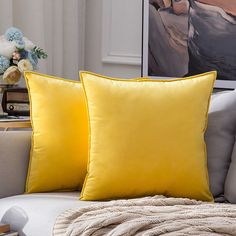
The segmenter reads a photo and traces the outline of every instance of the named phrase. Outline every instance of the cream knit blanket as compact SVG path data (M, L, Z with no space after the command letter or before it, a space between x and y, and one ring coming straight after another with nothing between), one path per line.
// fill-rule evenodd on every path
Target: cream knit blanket
M168 198L161 196L156 196L137 199L125 200L120 200L95 204L90 206L77 209L72 209L65 212L58 217L54 229L54 236L128 236L135 235L139 236L164 235L172 236L195 235L236 235L236 205L227 204L207 203L188 199L178 198Z

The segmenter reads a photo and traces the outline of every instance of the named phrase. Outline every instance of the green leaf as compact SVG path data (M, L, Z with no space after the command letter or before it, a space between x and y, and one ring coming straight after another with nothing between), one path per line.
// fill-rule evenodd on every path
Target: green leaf
M32 51L39 59L46 59L48 56L46 52L44 52L44 50L40 48L35 46Z

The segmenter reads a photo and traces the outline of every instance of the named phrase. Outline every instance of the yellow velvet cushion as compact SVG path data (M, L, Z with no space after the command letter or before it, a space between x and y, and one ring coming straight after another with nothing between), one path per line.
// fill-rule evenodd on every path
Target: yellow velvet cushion
M33 129L30 162L27 179L26 188L26 193L52 191L67 191L81 188L86 174L88 150L88 122L85 98L81 83L78 81L70 81L46 75L30 72L25 72L25 77L27 84L30 97L31 109L31 120Z
M81 72L81 77L85 92L88 106L90 133L88 172L86 177L81 195L81 200L98 200L139 197L149 195L161 194L176 197L185 197L207 201L213 201L212 195L209 189L204 134L207 124L207 118L209 101L216 75L215 71L196 76L182 79L165 81L148 79L138 82L127 80L116 80L103 77L86 72Z

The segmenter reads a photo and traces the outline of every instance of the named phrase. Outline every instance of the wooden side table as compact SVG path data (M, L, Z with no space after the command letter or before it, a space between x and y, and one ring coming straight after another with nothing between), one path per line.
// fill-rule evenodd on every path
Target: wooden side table
M23 120L15 121L17 120L1 121L0 119L0 129L4 129L4 131L7 131L9 129L16 129L27 128L31 128L31 122L28 120Z

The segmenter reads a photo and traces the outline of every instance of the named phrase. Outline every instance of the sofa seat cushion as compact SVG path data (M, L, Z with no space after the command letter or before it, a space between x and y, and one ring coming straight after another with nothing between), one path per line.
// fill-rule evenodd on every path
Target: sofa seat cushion
M65 192L63 193L49 193L31 194L19 195L11 197L0 199L0 221L10 224L12 229L18 231L20 236L51 236L56 217L64 211L71 208L87 206L94 203L92 202L79 201L79 192Z

